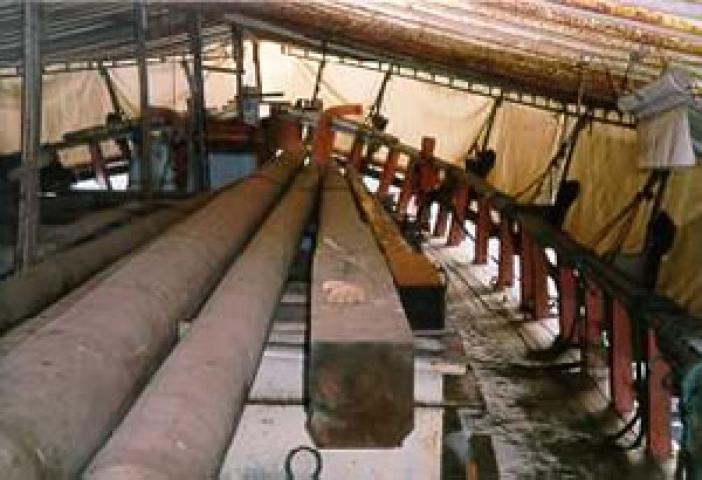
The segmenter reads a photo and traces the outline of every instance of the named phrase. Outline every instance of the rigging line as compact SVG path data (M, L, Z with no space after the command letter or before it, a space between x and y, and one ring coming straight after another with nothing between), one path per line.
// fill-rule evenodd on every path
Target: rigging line
M325 40L322 45L322 58L318 66L314 87L312 96L311 97L311 102L314 103L318 98L321 87L323 72L326 66L327 60L326 56L327 48L327 44Z
M487 118L483 123L478 131L467 152L466 156L470 155L477 150L484 133L486 133L485 136L488 140L484 140L482 149L484 150L487 146L492 129L496 116L497 111L500 107L503 101L503 97L502 94L494 100Z
M370 109L367 118L369 120L372 116L380 114L381 109L385 94L387 85L392 75L393 66L391 64L390 67L383 77L379 90L373 104Z

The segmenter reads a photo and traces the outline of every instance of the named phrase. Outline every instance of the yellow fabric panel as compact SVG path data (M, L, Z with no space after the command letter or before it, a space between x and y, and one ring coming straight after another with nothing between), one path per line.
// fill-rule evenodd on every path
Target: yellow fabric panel
M637 164L636 134L635 130L595 123L581 132L574 154L569 178L580 180L580 194L571 208L566 220L564 227L577 241L590 248L595 248L598 253L603 253L611 249L620 230L616 228L606 235L598 245L594 245L595 236L624 208L645 183L648 172L638 169ZM642 208L630 232L627 233L624 252L638 251L642 239L644 224L648 217L648 209Z
M494 186L504 192L512 195L522 191L542 173L548 164L557 145L560 128L559 115L523 106L505 103L498 112L490 144L495 149L497 156L496 164L488 179Z
M677 227L676 237L672 250L664 259L659 277L658 290L663 294L675 299L695 313L702 314L702 237L702 171L702 167L697 167L674 170L670 178L664 205L665 210L671 215Z

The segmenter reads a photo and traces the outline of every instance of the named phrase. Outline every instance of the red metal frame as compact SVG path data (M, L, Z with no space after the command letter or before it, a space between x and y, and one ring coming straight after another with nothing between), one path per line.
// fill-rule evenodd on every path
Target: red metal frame
M95 177L99 184L103 186L108 190L112 190L109 174L107 172L105 161L101 146L98 142L91 142L88 146Z
M531 238L523 227L520 226L520 248L519 252L520 262L520 306L523 311L531 311L534 304L533 264L533 250Z
M349 162L355 169L361 173L362 160L362 156L364 145L365 145L363 135L357 134L354 138L350 151L348 155Z
M439 204L439 208L433 232L433 237L443 237L446 233L449 227L449 210L444 204Z

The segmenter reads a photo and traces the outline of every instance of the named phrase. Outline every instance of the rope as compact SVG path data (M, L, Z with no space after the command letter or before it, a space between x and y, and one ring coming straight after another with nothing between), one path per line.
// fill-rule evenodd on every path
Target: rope
M497 112L503 103L503 96L501 95L495 99L488 116L481 126L465 156L471 155L478 150L478 146L482 137L483 139L481 150L485 150L487 148Z

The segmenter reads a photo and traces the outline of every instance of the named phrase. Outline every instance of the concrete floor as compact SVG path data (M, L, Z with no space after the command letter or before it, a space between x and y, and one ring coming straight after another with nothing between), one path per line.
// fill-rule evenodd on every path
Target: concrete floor
M471 263L472 246L467 242L456 248L438 247L439 242L429 249L431 256L446 269L449 281L447 322L459 332L469 366L474 373L477 387L485 401L485 411L477 416L474 409L453 409L453 425L465 438L477 433L489 438L497 461L500 479L653 479L672 478L673 462L660 466L646 460L641 449L629 450L619 448L606 440L606 433L615 431L622 421L608 410L607 400L601 391L607 389L576 367L561 369L529 360L528 351L547 346L555 335L554 320L542 322L525 321L519 312L513 292L497 292L487 286L496 273L496 265L476 266ZM464 470L456 468L455 455L449 453L443 479L466 479ZM578 358L576 352L570 352L555 361L569 364Z

